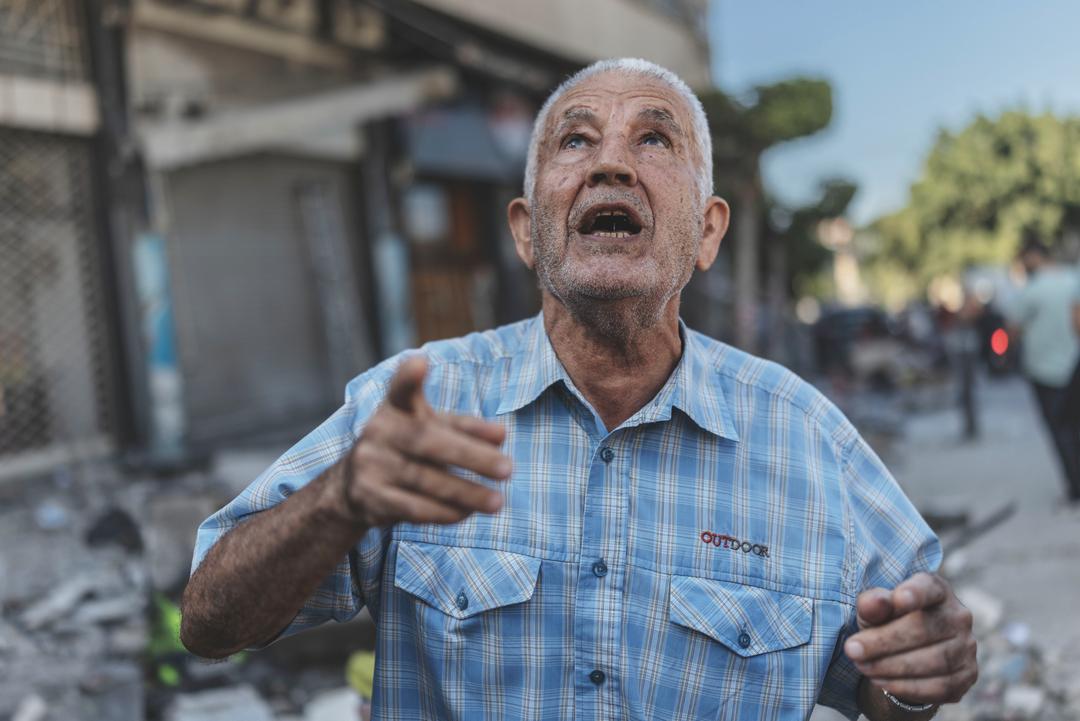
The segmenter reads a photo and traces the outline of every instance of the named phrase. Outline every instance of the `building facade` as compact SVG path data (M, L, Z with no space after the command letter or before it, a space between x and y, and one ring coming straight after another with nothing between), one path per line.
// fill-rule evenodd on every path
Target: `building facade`
M79 421L79 434L164 461L270 434L292 437L336 408L346 380L386 355L422 342L518 319L537 309L535 282L517 259L505 223L505 204L520 192L531 119L547 93L568 74L600 56L640 56L667 65L696 87L709 85L704 0L554 0L550 2L457 0L99 0L90 2L0 0L0 33L17 33L34 7L84 7L83 33L98 39L100 62L85 68L71 59L31 60L42 50L0 51L0 77L47 74L94 110L69 126L13 124L0 112L0 154L64 158L51 165L77 175L99 146L100 197L63 207L40 205L41 220L19 220L21 230L0 237L4 270L22 277L27 263L53 268L71 296L65 309L36 308L31 294L4 281L0 291L20 298L0 305L0 380L13 402L48 406L47 416ZM22 238L31 226L58 243L64 232L47 226L65 221L79 260L42 261ZM41 369L66 367L50 357L98 359L64 371L78 391L59 392ZM10 224L30 201L0 194L0 224ZM47 313L79 320L83 332L48 330ZM34 335L62 335L76 354L27 339ZM31 182L1 164L0 188ZM67 411L62 402L93 410L84 418ZM17 447L0 433L0 458ZM79 212L100 215L97 222L80 222Z

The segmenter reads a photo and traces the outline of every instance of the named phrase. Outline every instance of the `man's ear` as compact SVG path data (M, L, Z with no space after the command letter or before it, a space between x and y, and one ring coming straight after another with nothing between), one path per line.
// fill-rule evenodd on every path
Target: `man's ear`
M513 236L517 253L524 263L530 270L534 269L534 250L531 235L531 217L528 203L524 198L518 197L510 202L507 209L508 223Z
M712 265L716 257L722 240L728 228L730 217L730 209L726 201L716 196L712 196L705 203L703 232L695 267L701 271L705 271Z

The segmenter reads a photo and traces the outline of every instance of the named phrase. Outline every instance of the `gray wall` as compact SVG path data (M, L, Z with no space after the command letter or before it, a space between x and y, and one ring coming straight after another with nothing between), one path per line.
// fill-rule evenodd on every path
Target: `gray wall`
M357 281L357 246L355 202L347 166L330 162L267 155L217 162L175 171L165 179L169 221L168 237L172 285L189 436L195 443L218 442L242 435L310 426L341 404L344 383L374 361Z

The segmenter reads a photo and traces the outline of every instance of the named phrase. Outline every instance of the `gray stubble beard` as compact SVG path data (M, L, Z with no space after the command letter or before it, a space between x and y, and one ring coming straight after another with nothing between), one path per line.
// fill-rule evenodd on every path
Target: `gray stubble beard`
M689 279L690 271L671 292L641 292L631 288L605 287L584 287L563 271L565 263L560 265L557 250L560 224L548 212L534 207L532 230L532 244L536 253L535 268L540 288L549 293L565 307L576 321L604 340L616 345L625 345L640 331L654 326L660 321L671 297L678 295ZM685 257L685 265L692 268L692 257ZM569 238L570 229L566 226L564 238Z

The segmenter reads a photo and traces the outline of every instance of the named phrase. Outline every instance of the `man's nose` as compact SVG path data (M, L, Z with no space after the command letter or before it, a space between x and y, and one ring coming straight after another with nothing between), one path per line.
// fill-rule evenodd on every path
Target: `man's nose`
M595 158L595 161L588 174L587 185L591 187L602 184L634 186L637 182L636 173L632 166L626 162L620 150L614 147L612 143L605 143Z

